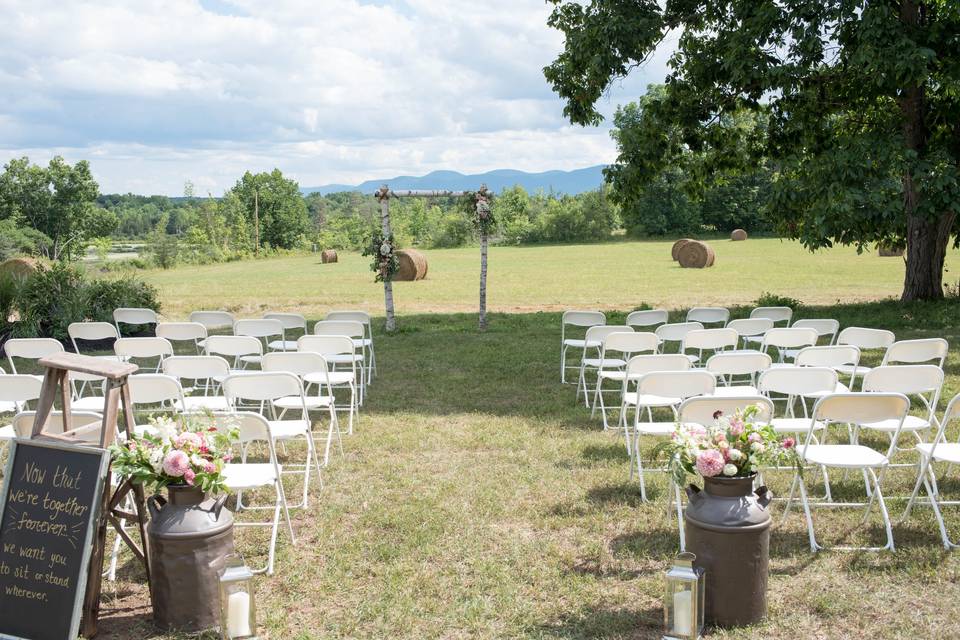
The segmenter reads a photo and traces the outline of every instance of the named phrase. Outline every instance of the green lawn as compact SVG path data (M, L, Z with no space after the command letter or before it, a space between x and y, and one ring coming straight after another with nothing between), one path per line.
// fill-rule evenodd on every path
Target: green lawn
M879 258L875 252L858 255L853 248L837 248L811 254L796 243L774 239L757 239L736 243L725 240L712 241L717 253L717 265L708 269L683 269L669 259L671 242L638 242L532 247L493 247L490 251L488 309L504 312L524 312L584 307L628 309L644 302L669 308L716 304L751 304L764 291L790 295L809 304L870 300L899 295L903 280L903 260L898 258ZM165 316L183 318L192 310L224 308L246 316L274 309L298 310L315 318L334 308L361 308L379 316L383 314L382 285L374 283L368 259L356 254L341 252L339 264L321 265L318 254L147 272L147 279L161 288ZM476 248L426 251L430 266L426 281L395 284L397 313L469 312L477 308L480 251ZM952 250L948 258L948 276L960 272L960 251Z
M493 250L490 304L497 310L486 333L477 333L474 313L439 313L473 308L477 250L430 251L430 280L396 286L402 331L385 337L380 320L375 328L381 374L375 381L356 433L345 440L345 457L335 457L309 510L294 512L297 546L281 536L276 575L258 580L261 628L269 638L660 638L662 575L676 550L676 526L664 517L663 478L652 477L654 503L641 504L636 485L628 481L628 462L620 436L604 432L573 399L574 389L558 383L559 313L514 311L595 306L609 311L611 323L642 301L676 308L715 302L750 303L763 289L827 305L801 308L799 317L836 317L842 324L893 328L901 338L941 335L952 341L945 398L960 391L958 302L901 306L892 302L835 304L897 293L903 262L839 250L811 257L792 244L765 240L721 246L719 266L707 271L682 271L663 258L668 242ZM919 508L909 522L895 527L897 553L809 553L803 518L797 511L772 534L769 621L755 628L711 632L711 638L950 638L960 633L960 554L943 552L930 510ZM381 286L372 284L363 258L347 255L338 266L322 266L311 256L150 273L161 289L167 315L180 318L193 308L229 308L248 315L264 309L304 309L313 320L335 306L382 309ZM136 565L127 561L116 584L105 586L103 638L168 638L146 622L146 596ZM820 513L816 517L819 535L828 542L879 540L879 517L860 530L858 512ZM912 489L913 470L896 470L885 481L886 492L899 497ZM240 549L249 555L263 554L265 537L244 530L238 534ZM862 490L862 483L836 479L835 494L852 497ZM768 477L775 493L786 493L789 474ZM960 508L949 511L949 527L960 536ZM942 488L960 498L956 470ZM905 503L894 498L889 503L895 519Z

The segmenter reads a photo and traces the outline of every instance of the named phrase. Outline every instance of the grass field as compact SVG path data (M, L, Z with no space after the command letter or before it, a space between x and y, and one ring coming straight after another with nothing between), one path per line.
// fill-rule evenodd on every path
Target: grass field
M609 311L611 323L642 301L678 308L707 303L750 303L764 290L804 299L800 317L836 317L843 325L886 326L903 338L941 334L960 346L957 301L903 306L890 302L852 302L898 292L903 263L842 250L809 257L793 245L767 240L721 246L719 266L707 271L681 271L663 259L668 243L493 250L490 305L495 309L487 333L477 333L475 314L450 312L475 308L476 250L431 251L430 279L396 286L402 332L388 337L375 327L380 375L375 381L356 433L345 440L345 455L334 459L310 509L294 512L297 547L281 537L276 576L259 580L257 597L266 638L660 638L662 575L676 550L676 528L664 517L663 479L652 477L654 503L641 504L620 437L603 431L573 399L573 387L558 384L559 308L596 306ZM920 508L909 522L896 526L897 553L809 553L803 518L796 512L772 534L769 619L759 627L711 632L711 638L953 638L960 632L960 554L943 552L930 510ZM310 256L150 273L162 291L166 315L183 318L193 308L229 308L248 315L267 308L302 310L313 319L335 306L382 310L382 288L371 283L364 258L347 255L338 266L321 266ZM103 638L167 638L148 623L145 590L134 562L125 562L120 581L105 587ZM818 533L828 542L879 540L879 517L860 530L856 511L828 513L817 512ZM900 497L912 488L913 470L898 470L888 475L887 494ZM954 345L947 366L946 399L960 391L960 354ZM239 546L247 554L263 553L263 538L243 531ZM863 484L851 481L835 485L839 495L855 496ZM768 478L776 494L786 492L789 475ZM942 488L960 497L956 470ZM949 513L949 526L960 535L960 508ZM897 518L905 503L892 497L890 508Z

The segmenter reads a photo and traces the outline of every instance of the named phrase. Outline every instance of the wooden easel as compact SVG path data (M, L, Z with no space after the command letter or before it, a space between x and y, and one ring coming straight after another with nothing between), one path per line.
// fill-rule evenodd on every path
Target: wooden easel
M139 369L133 364L63 352L38 360L46 370L30 439L48 440L85 446L96 444L101 448L105 448L114 442L118 429L118 415L121 402L123 407L125 431L128 437L134 422L127 377ZM143 487L126 479L111 493L109 472L103 494L103 506L91 557L83 607L82 636L90 638L96 635L97 629L107 526L111 524L120 537L143 564L149 584L150 578L149 556L146 552L146 518L145 497ZM84 425L74 428L71 413L70 371L103 377L106 381L102 423ZM59 390L63 417L63 433L51 433L44 431ZM141 545L137 545L121 525L121 519L138 522ZM121 502L132 492L136 513L123 512L120 508ZM98 442L90 439L91 434L99 434Z

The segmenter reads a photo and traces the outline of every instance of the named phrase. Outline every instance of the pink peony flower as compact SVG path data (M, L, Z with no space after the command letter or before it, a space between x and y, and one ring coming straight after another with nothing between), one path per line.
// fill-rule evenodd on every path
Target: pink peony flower
M168 475L176 477L184 476L186 472L190 469L189 457L182 451L175 450L168 453L163 460L163 471Z
M731 435L736 437L741 435L745 431L745 426L740 416L735 416L730 419L730 424L729 431Z
M754 432L749 434L747 440L751 443L756 443L761 441L762 439L761 435L758 433Z
M176 436L174 445L181 448L188 445L198 447L203 443L199 435L193 432L182 432Z
M782 444L784 449L789 449L794 447L795 445L795 439L792 437L788 437L786 438L785 438Z
M212 473L216 472L216 465L211 461L207 461L205 465L204 466L204 471L207 473Z
M700 452L697 457L696 464L697 471L704 477L713 477L720 474L724 468L725 462L723 455L720 451L712 449Z
M188 485L193 485L196 474L192 469L188 469L184 472L183 476Z

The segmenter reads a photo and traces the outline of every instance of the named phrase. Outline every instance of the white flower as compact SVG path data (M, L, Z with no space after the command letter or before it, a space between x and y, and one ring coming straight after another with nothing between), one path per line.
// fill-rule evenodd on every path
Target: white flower
M752 443L751 448L754 452L759 453L763 453L765 449L764 445L759 442L756 442Z
M151 451L149 458L149 462L155 473L159 474L162 473L164 453L160 448L156 448Z
M380 246L380 251L381 255L385 256L389 255L391 251L391 247L389 243L385 242Z
M724 466L722 471L723 475L728 476L734 476L737 472L737 467L733 464L729 463Z
M730 460L735 461L739 460L744 456L740 450L732 448L728 451L728 456Z
M190 459L191 463L195 466L203 467L206 462L202 457L196 454L193 454Z
M158 417L151 417L149 423L155 428L157 436L163 439L169 439L175 437L177 430L177 425L174 420L167 416L162 416Z

